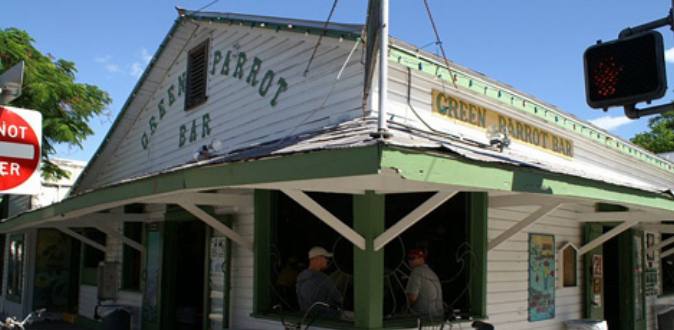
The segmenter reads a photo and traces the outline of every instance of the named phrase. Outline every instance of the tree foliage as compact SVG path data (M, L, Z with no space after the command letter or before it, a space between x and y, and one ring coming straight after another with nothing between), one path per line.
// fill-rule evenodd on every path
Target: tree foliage
M45 55L34 47L34 40L27 32L14 28L0 29L0 73L23 60L25 64L25 68L22 95L9 105L41 111L43 117L42 166L42 175L46 178L54 178L67 177L68 173L62 170L50 161L50 156L55 153L55 145L64 144L82 148L86 138L94 133L88 124L89 120L102 113L111 102L109 95L96 86L75 82L76 67L74 63L63 59L56 59L50 54Z
M649 124L650 131L636 134L631 140L634 143L652 152L657 153L669 152L674 151L674 112L667 112L650 119Z

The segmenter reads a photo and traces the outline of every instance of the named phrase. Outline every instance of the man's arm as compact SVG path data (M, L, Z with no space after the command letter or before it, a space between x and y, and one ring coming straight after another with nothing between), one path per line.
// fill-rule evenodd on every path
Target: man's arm
M410 305L414 304L417 301L419 292L421 287L421 277L418 272L416 272L413 270L409 277L407 285L405 290L408 301Z

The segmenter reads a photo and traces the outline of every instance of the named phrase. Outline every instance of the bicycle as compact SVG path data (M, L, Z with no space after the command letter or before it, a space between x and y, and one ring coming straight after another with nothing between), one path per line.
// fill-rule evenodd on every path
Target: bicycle
M22 321L18 321L15 317L7 317L4 322L0 321L0 329L12 329L25 330L25 327L34 322L34 318L39 318L47 309L40 309L35 311L28 314Z

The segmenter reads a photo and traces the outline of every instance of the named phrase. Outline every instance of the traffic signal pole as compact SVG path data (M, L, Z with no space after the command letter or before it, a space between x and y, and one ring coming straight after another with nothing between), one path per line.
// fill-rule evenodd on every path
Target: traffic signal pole
M672 0L672 7L666 17L633 27L629 27L622 30L619 34L619 38L621 39L640 33L660 28L666 26L670 26L670 29L674 31L674 0ZM657 114L670 111L674 111L674 101L672 103L648 107L649 108L638 109L635 104L624 105L624 110L625 116L631 119L637 119L641 117Z

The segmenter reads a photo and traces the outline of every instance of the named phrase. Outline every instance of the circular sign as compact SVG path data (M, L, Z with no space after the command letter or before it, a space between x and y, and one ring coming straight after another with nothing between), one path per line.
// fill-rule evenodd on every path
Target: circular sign
M28 180L37 169L40 161L40 142L34 130L24 118L17 113L7 108L0 107L0 190L7 190L15 188Z

